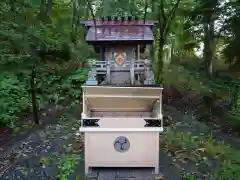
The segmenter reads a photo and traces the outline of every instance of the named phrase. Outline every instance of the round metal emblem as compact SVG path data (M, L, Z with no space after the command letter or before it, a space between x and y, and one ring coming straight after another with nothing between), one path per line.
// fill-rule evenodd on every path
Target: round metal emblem
M114 147L116 151L121 152L125 152L129 149L130 145L130 144L129 140L125 137L124 136L120 136L116 138L114 142Z

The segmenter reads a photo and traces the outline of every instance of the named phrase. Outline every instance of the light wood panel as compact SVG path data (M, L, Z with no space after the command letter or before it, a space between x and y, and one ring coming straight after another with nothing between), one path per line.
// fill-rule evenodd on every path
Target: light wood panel
M155 167L155 173L159 173L159 132L104 132L106 133L100 132L85 132L85 170L87 174L89 167ZM120 153L115 150L113 146L114 144L114 140L119 136L124 136L128 138L130 142L130 147L128 151L124 153Z
M125 96L123 95L130 96L148 96L153 98L160 97L160 96L162 93L163 88L158 87L160 88L155 87L151 88L152 87L121 87L103 86L82 86L83 91L86 96L91 95L114 95L119 96L117 95Z
M92 98L87 98L87 101L90 106L89 107L90 110L93 111L121 111L119 110L127 112L130 111L150 111L152 110L152 106L156 100L154 99L145 99L137 98L133 99L129 98L115 98L97 97L90 97Z

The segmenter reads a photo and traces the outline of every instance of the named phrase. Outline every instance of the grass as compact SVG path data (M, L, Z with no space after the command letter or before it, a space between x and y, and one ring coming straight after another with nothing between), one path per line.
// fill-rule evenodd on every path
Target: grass
M67 177L72 173L73 173L76 166L76 161L73 157L69 156L65 156L67 157L64 157L61 161L59 166L58 167L60 171L58 175L58 179L61 180L67 180Z
M164 83L167 84L175 86L173 87L178 87L193 91L195 91L203 93L210 93L211 91L211 89L209 87L209 83L207 79L196 72L194 75L190 70L189 70L184 67L185 66L173 64L168 67L166 66L164 69Z
M207 172L210 174L211 180L227 178L228 179L233 179L240 180L240 151L236 149L232 148L224 143L213 139L210 134L207 139L200 137L195 136L191 136L191 134L185 133L181 133L174 131L174 128L171 128L167 134L165 138L165 144L167 151L172 154L170 155L175 157L176 162L182 164L191 162L196 165L196 169L202 174L207 174ZM185 175L190 173L185 171ZM203 170L202 168L204 164L205 168ZM192 177L189 174L188 177Z
M52 160L51 157L41 157L39 161L40 164L46 166L50 165Z
M229 179L240 180L240 151L229 146L220 141L215 140L211 135L194 136L188 133L179 132L175 131L174 127L171 127L169 131L164 138L165 147L167 152L175 159L175 165L179 167L182 170L184 178L187 180L194 179L193 174L207 175L209 172L209 176L202 179L210 180L223 179ZM232 88L230 84L226 84L223 79L215 79L215 82L212 81L206 78L204 74L195 70L186 69L183 65L175 64L165 65L164 74L164 80L166 84L174 85L172 86L176 87L180 87L191 91L195 91L202 94L215 94L216 98L221 99L230 98L227 96L231 95ZM223 69L223 64L221 64L221 69ZM187 163L189 167L183 165ZM194 61L192 67L194 69ZM216 61L214 66L219 67L216 65ZM196 67L196 68L198 64L196 61Z
M228 77L218 77L214 78L214 81L207 78L204 72L197 69L197 65L195 68L194 66L190 68L183 65L172 63L174 64L166 65L164 68L163 74L164 78L164 83L167 84L172 85L176 87L180 87L189 90L194 91L205 94L210 94L215 93L216 97L220 98L223 96L227 96L232 93L233 88L234 84L238 83L235 76L229 73L224 75ZM233 81L235 80L236 82Z

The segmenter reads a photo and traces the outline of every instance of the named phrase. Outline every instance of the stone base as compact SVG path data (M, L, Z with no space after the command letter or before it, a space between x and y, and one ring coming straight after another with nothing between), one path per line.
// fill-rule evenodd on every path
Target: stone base
M88 85L98 85L98 82L95 80L87 80L85 84Z

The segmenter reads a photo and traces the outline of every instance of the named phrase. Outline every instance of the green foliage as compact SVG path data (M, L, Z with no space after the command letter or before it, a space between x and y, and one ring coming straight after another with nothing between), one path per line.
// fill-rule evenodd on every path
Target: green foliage
M72 97L72 98L76 99L79 98L80 100L81 92L81 88L80 88L82 84L86 81L88 73L88 70L81 71L83 70L80 69L76 69L78 70L73 71L70 76L66 79L66 84L69 90L68 92ZM69 86L70 84L70 88Z
M240 128L240 94L238 94L237 97L236 103L230 112L230 122L233 128L234 129L239 130Z
M85 81L87 77L88 73L88 69L77 68L70 70L64 70L68 72L62 72L63 75L52 74L49 72L43 72L41 71L36 80L37 84L38 100L38 106L41 110L47 103L58 104L64 102L67 100L80 100L81 92L81 86ZM9 72L5 72L0 74L0 125L7 125L14 126L15 122L22 113L24 111L30 108L31 104L31 100L29 92L29 76L30 72L26 73L25 71L22 76L26 78L21 79L21 76L17 77L17 75Z
M62 72L61 71L62 75L58 74L48 75L44 75L37 78L38 86L40 89L40 95L41 95L51 103L56 104L58 104L67 100L80 100L81 92L81 86L85 81L87 77L88 73L88 69L81 69L76 69L68 70L64 70L68 72ZM39 87L49 87L47 88L41 88Z
M39 161L41 165L45 165L46 166L50 165L52 160L51 157L41 157Z
M54 1L51 8L46 1L39 0L23 1L16 1L12 7L11 1L0 1L0 15L1 19L0 30L0 125L9 126L17 130L17 120L24 111L31 108L30 87L30 76L33 63L37 61L36 74L36 86L38 109L42 109L47 104L59 104L68 101L79 101L81 97L81 86L87 78L88 71L84 65L87 59L97 57L92 48L86 45L83 40L85 32L79 25L79 21L83 19L92 19L90 10L85 1L78 1L62 0ZM165 33L157 36L157 53L159 62L156 70L158 74L157 81L176 86L208 96L213 100L222 98L224 93L233 94L233 86L229 83L230 79L222 80L214 79L214 81L205 77L199 67L201 58L196 58L195 52L202 41L206 48L211 44L211 50L206 52L211 53L214 60L214 52L215 37L222 29L222 40L215 61L224 57L232 65L239 67L239 42L239 19L238 6L234 7L233 2L226 3L220 7L218 0L199 1L191 0L185 1L181 0L175 17L168 16L177 0L170 1L156 0L148 1L136 0L132 1L126 0L93 0L92 3L96 12L96 17L105 16L119 17L124 16L133 16L144 17L145 3L148 2L147 19L157 20L160 12L158 29L163 29ZM167 135L170 148L176 153L181 147L184 151L191 150L185 155L197 160L200 155L218 156L223 163L215 177L240 177L239 161L240 157L239 153L209 138L207 141L201 142L197 139L184 134L175 133ZM197 68L193 69L187 68L181 65L171 64L167 67L163 64L165 50L171 46L171 55L186 60L188 65L197 62ZM65 180L73 171L76 165L74 158L65 156L60 163L58 180ZM234 126L240 128L240 95L238 95L236 105L230 112L230 123ZM203 27L204 23L221 25L220 31L212 26L211 31L204 31ZM46 165L50 163L50 158L41 158L40 163ZM200 114L204 118L208 118L212 112L207 111ZM203 42L203 33L207 37L208 32L214 36ZM211 23L217 18L218 22ZM162 6L161 12L158 6Z
M88 69L83 69L84 64L87 59L95 56L91 48L83 42L84 32L78 25L78 22L73 22L73 16L80 17L81 14L73 15L73 6L71 2L63 0L58 1L54 1L52 7L46 7L45 1L37 0L32 1L23 1L19 2L13 1L15 3L3 2L0 3L0 14L1 20L0 29L0 125L5 126L7 125L15 129L18 118L22 115L24 111L31 109L30 84L30 76L33 63L37 62L36 71L37 76L35 80L36 83L37 101L38 110L44 108L46 104L50 103L55 104L61 103L70 99L75 100L80 99L81 91L81 84L85 81ZM77 62L78 66L65 66L73 62ZM74 34L76 41L73 42L71 38ZM84 9L84 4L80 7ZM77 27L73 24L77 23Z
M172 85L180 87L190 91L193 91L201 93L209 93L210 91L208 84L207 82L206 84L206 79L198 72L195 71L194 73L192 72L187 68L181 65L172 64L169 68L169 66L166 66L164 69L163 77L164 75L164 80L166 84L172 84Z
M144 1L131 1L127 0L115 1L104 0L103 5L104 5L103 10L101 15L104 16L110 16L120 18L118 17L135 16L142 18L143 18L144 14L144 9L145 3L142 2Z
M5 125L17 119L18 115L24 110L25 110L29 107L30 103L29 93L28 92L25 84L19 80L17 76L14 74L10 74L5 72L0 74L0 125Z
M69 156L70 157L66 156L68 157L64 157L61 161L59 166L58 167L60 171L58 175L58 180L67 180L68 176L72 173L73 173L74 169L76 165L76 162L74 158Z
M180 160L185 158L190 159L196 163L205 163L206 159L210 160L212 158L218 159L220 165L216 167L210 166L209 165L209 169L213 176L211 179L216 179L220 178L221 179L225 178L229 179L234 178L238 179L240 176L240 154L238 150L228 146L222 142L215 140L211 135L206 139L202 137L198 136L193 136L190 134L181 132L177 132L173 126L166 135L166 144L169 151L174 153L175 157L179 157ZM188 175L187 178L191 178Z
M239 180L240 174L240 166L239 162L224 161L223 165L221 166L223 166L219 173L216 173L215 177L221 179L234 179Z
M238 71L240 66L240 58L239 47L240 35L239 31L240 27L240 15L239 11L240 3L239 1L231 1L228 3L226 3L225 8L227 11L223 12L227 15L225 16L228 17L225 24L224 23L224 28L226 36L224 39L225 41L225 45L226 45L223 51L223 53L227 59L227 61L231 66L233 68Z

